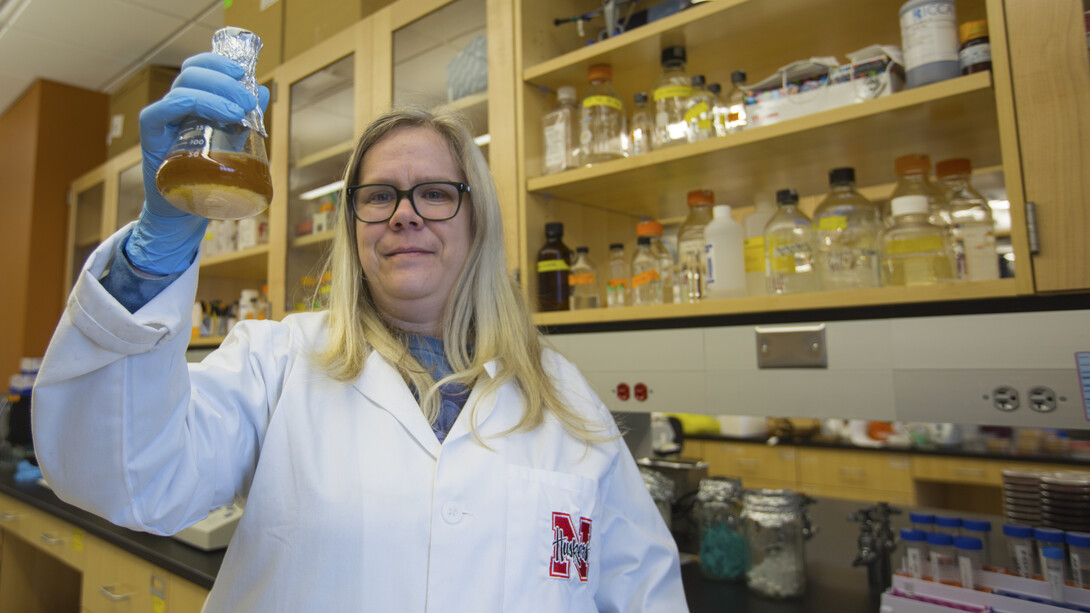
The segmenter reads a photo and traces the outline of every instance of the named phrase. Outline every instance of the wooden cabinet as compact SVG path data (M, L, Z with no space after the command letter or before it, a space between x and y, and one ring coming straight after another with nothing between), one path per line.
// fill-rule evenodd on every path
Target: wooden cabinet
M737 476L742 478L743 486L747 488L794 488L797 476L795 447L781 446L772 447L752 444L704 441L703 459L709 463L709 474Z
M835 450L800 448L798 452L798 486L800 490L811 495L872 501L885 501L900 504L911 504L915 503L913 477L908 454L845 450Z

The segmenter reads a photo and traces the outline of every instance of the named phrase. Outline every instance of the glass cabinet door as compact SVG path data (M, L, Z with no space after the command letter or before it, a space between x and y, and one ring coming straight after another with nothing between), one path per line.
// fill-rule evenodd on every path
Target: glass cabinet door
M469 122L473 134L487 157L489 137L488 118L488 69L486 35L486 0L457 0L393 32L393 102L395 106L410 104L433 108L447 103L461 110Z
M139 217L144 202L142 165L138 163L121 171L118 176L119 183L118 192L117 213L114 227L118 229Z
M105 182L98 182L76 193L69 223L71 258L67 284L69 290L73 287L79 272L89 256L102 240L103 210L105 195Z
M333 234L335 210L343 182L344 170L353 150L355 109L354 90L355 58L349 55L291 84L290 94L289 164L288 181L288 251L286 260L285 293L286 311L291 312L311 308L316 288L322 283L322 259L328 250Z

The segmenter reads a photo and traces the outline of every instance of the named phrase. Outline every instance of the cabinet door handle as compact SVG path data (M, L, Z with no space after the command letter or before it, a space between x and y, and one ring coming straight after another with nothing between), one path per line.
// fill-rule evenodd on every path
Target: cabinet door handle
M5 511L0 513L0 521L11 523L19 519L19 514Z
M107 585L100 588L100 594L111 601L118 602L127 600L133 595L130 593L121 593L117 591L119 589L114 585Z
M984 477L985 475L985 469L974 468L954 467L954 473L957 474L962 475Z
M44 533L40 535L40 540L44 543L52 546L59 545L64 543L64 538L54 536L50 533Z

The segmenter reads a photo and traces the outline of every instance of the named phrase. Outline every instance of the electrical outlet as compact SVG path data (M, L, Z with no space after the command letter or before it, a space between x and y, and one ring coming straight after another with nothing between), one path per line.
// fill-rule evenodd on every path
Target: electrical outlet
M999 386L994 389L992 394L993 402L993 406L998 410L1006 412L1013 411L1019 408L1020 404L1019 394L1017 390L1010 386Z
M1051 388L1044 386L1034 386L1028 390L1027 397L1029 405L1034 411L1045 413L1053 411L1057 408L1057 398L1055 393Z

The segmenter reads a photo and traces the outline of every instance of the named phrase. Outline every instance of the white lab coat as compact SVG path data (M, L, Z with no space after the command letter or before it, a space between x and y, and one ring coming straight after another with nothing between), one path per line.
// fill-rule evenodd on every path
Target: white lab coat
M120 231L96 250L83 269L47 353L34 393L33 428L40 466L59 497L125 527L171 535L233 499L246 499L245 511L204 610L215 612L271 611L490 612L687 611L676 548L621 438L587 448L550 418L533 432L494 436L517 423L523 405L513 384L484 399L475 388L444 444L439 444L402 377L382 357L373 352L356 382L340 384L315 370L305 355L320 346L327 326L324 313L293 315L282 321L243 322L199 365L184 362L198 271L196 264L134 315L120 305L98 284L114 252ZM551 351L543 357L570 406L596 421L612 418L574 366ZM470 408L480 399L474 419L488 447L477 442L469 430ZM499 364L486 368L493 377Z

